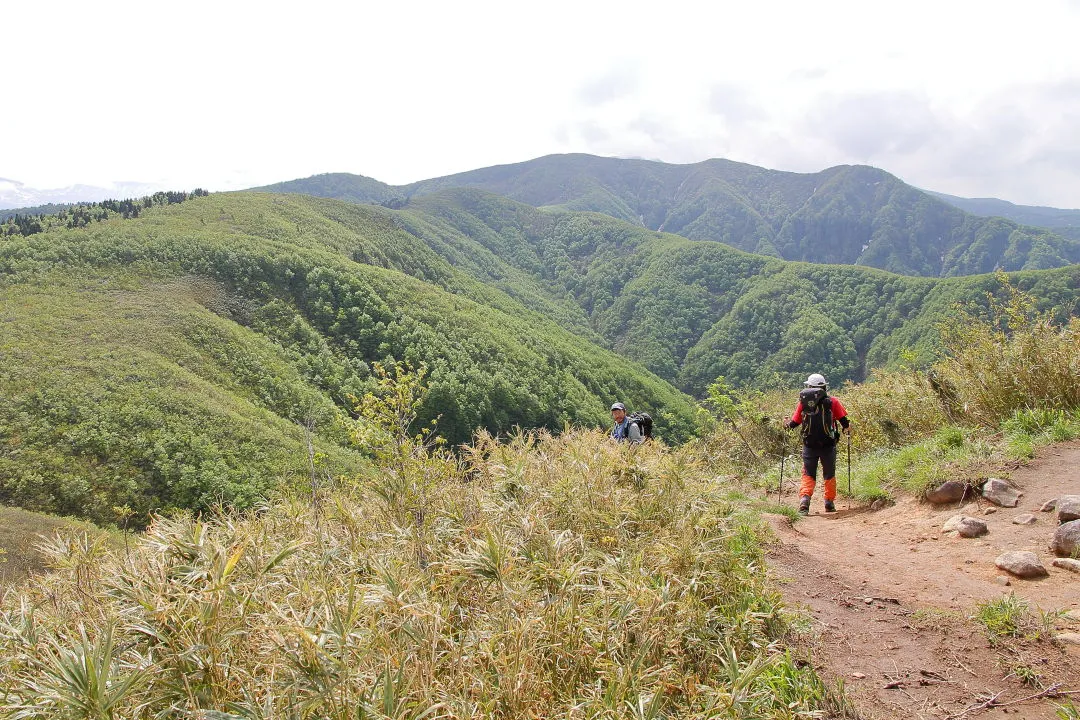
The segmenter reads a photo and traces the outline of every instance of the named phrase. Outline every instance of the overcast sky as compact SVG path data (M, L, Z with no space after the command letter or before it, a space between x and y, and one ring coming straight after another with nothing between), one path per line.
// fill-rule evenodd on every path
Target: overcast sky
M2 9L4 100L0 120L0 176L37 188L138 181L172 189L237 189L328 172L358 173L397 184L554 153L577 152L688 163L719 157L781 170L812 173L837 164L864 163L884 169L917 186L967 197L998 197L1018 203L1080 208L1080 0L890 2L565 2L265 2L188 0L184 2L9 0Z

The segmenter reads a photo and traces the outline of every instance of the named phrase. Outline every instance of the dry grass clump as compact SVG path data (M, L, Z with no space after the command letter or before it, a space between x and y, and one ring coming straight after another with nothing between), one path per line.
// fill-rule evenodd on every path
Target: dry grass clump
M689 453L668 450L658 443L633 448L612 444L602 433L573 431L564 435L520 434L502 442L482 434L458 463L416 446L387 476L319 492L291 494L245 517L159 518L130 550L58 537L47 550L58 570L6 595L0 608L0 718L422 718L807 717L838 705L810 668L801 667L779 641L785 631L777 596L766 589L758 524L722 498L726 489L711 484Z
M947 351L946 357L936 365L935 385L947 412L994 429L1018 411L1028 409L1073 411L1080 407L1080 319L1072 316L1065 325L1055 324L1050 313L1036 312L1034 299L1010 285L1003 274L1000 280L1006 294L1004 299L989 296L989 317L981 318L967 311L960 311L943 327L943 338Z
M96 531L94 526L82 521L34 512L14 507L0 506L0 589L24 581L30 574L45 571L44 556L35 548L41 535L60 530L73 532L80 531L91 533Z
M868 382L845 388L838 393L854 423L852 441L857 451L884 448L898 448L929 437L947 423L948 419L936 397L926 374L906 368L889 371L875 371Z

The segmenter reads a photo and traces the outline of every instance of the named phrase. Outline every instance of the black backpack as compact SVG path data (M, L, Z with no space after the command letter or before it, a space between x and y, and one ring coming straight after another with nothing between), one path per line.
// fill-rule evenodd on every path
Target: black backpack
M799 399L802 410L802 421L800 431L804 443L813 447L823 447L835 444L839 438L839 433L832 413L832 401L824 388L816 387L811 387L800 390Z
M653 421L650 415L645 412L635 412L627 416L628 421L632 424L638 424L643 439L648 439L652 438L652 429Z

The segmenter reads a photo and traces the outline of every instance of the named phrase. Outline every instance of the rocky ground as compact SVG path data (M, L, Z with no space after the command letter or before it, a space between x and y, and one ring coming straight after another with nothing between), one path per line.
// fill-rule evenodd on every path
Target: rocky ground
M1053 565L1048 545L1057 525L1056 513L1039 511L1048 499L1080 493L1080 443L1071 443L1041 450L1035 461L999 476L1023 492L1016 508L998 507L981 498L954 504L936 505L910 498L875 511L840 500L837 513L824 515L817 495L810 516L793 524L784 516L773 516L777 538L769 557L771 572L790 607L802 610L810 625L809 650L815 665L826 678L842 681L861 718L1058 718L1056 708L1070 697L1080 707L1080 644L1080 589L1080 574ZM970 618L979 604L1012 594L1028 603L1036 623L1023 637L990 642L983 627ZM1020 579L994 564L1004 552L1032 551L1048 573L1040 579ZM942 529L957 514L986 522L987 534L967 538ZM1035 517L1029 525L1012 522L1024 514Z

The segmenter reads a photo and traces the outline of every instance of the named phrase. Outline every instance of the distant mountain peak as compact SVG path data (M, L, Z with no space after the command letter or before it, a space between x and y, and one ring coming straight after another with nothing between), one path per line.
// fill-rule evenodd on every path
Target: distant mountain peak
M342 174L317 176L259 189L307 194L399 208L412 199L458 186L478 189L539 208L602 213L647 229L682 235L690 239L721 242L745 251L773 255L788 260L868 266L908 275L945 276L986 273L998 268L1009 270L1052 268L1080 262L1080 241L1049 230L1017 225L1040 225L1029 220L1001 220L969 215L1009 215L1003 212L978 213L909 185L883 169L868 165L837 165L812 174L779 171L721 158L686 164L570 153L548 155L524 162L492 166L395 187L363 176Z

